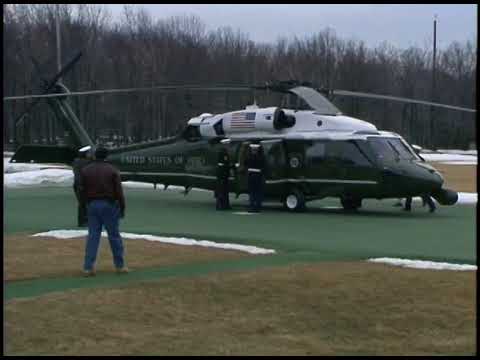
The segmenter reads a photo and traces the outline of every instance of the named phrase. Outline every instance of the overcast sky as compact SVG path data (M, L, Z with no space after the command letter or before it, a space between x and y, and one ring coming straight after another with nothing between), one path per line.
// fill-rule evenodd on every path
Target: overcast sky
M432 43L434 14L438 15L437 26L437 46L444 47L455 41L476 40L477 30L477 4L418 4L380 5L342 4L338 5L318 4L172 4L140 4L135 6L143 7L155 18L163 18L176 15L189 15L194 14L201 18L209 30L225 25L249 34L252 40L262 42L274 42L280 37L303 36L320 31L328 27L332 28L340 38L363 40L372 48L385 40L398 47L421 46ZM123 5L109 4L107 7L116 19L123 12Z

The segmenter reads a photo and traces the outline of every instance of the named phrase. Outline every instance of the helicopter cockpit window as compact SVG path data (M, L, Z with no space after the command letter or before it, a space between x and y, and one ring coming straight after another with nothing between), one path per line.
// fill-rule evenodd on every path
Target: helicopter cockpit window
M183 134L183 136L186 140L191 142L200 140L201 139L201 135L198 126L196 126L188 125Z
M378 159L387 161L398 160L412 160L417 159L416 154L411 151L404 145L400 139L394 138L368 137L368 142L372 147Z
M400 139L395 138L369 137L368 142L372 147L377 157L381 160L389 161L402 159L403 160L410 160L417 159L416 155L412 152L402 143Z
M315 141L306 150L306 157L310 162L313 166L314 165L318 164L324 161L325 157L325 142Z
M396 160L397 156L393 148L388 142L386 138L373 137L369 137L368 142L371 146L376 157L380 160L387 161L391 161Z
M400 139L396 138L391 138L387 140L389 141L389 143L394 147L399 154L400 159L404 159L409 160L418 159L417 155L408 148Z

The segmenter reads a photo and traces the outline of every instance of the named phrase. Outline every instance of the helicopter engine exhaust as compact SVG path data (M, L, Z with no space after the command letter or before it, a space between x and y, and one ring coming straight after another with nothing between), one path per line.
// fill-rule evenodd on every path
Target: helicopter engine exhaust
M454 205L458 200L458 193L452 190L446 189L440 189L430 194L442 205Z
M280 130L280 129L293 127L295 125L296 121L295 117L292 115L287 115L282 109L278 108L274 111L273 118L273 125L276 130Z

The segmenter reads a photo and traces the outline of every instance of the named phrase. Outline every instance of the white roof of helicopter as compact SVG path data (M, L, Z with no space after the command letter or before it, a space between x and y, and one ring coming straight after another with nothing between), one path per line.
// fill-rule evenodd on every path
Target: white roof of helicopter
M399 137L399 135L390 132L380 131L372 124L366 121L340 114L336 115L323 115L317 111L309 110L302 110L298 111L289 109L283 109L285 114L295 116L296 121L294 126L279 130L266 130L254 129L247 131L237 131L233 132L225 131L225 136L234 139L261 138L309 139L329 139L333 140L352 139L365 139L369 136L388 136ZM196 117L192 118L188 121L188 125L199 126L204 119L211 118L215 122L222 117L232 113L219 114L215 115L207 113L204 113ZM247 106L246 110L266 111L274 108L259 108L255 106Z

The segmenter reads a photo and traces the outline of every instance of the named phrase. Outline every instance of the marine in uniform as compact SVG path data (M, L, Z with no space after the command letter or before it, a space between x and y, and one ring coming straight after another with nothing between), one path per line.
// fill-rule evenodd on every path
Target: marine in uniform
M77 217L77 221L78 227L83 227L87 226L87 204L83 201L81 197L79 184L80 180L80 173L83 168L91 162L91 146L86 146L81 148L78 152L78 156L73 160L72 167L74 175L73 189L78 203Z
M226 210L231 208L229 201L229 178L231 166L230 156L229 155L226 146L229 142L228 140L222 140L221 142L223 145L219 151L216 172L216 187L215 191L216 203L216 210Z
M249 197L250 203L249 212L260 212L262 204L263 198L264 176L265 162L262 149L259 144L249 144L249 152L248 156L246 160L246 166L248 174L248 181Z
M425 206L427 204L429 206L429 210L432 214L436 209L436 207L434 202L432 198L427 194L423 194L425 195L422 195L423 206Z
M427 194L423 194L422 196L421 194L422 202L422 206L424 206L428 204L429 208L429 210L432 214L436 209L436 206L432 198ZM411 211L412 197L407 197L405 202L405 206L404 210L407 211Z

